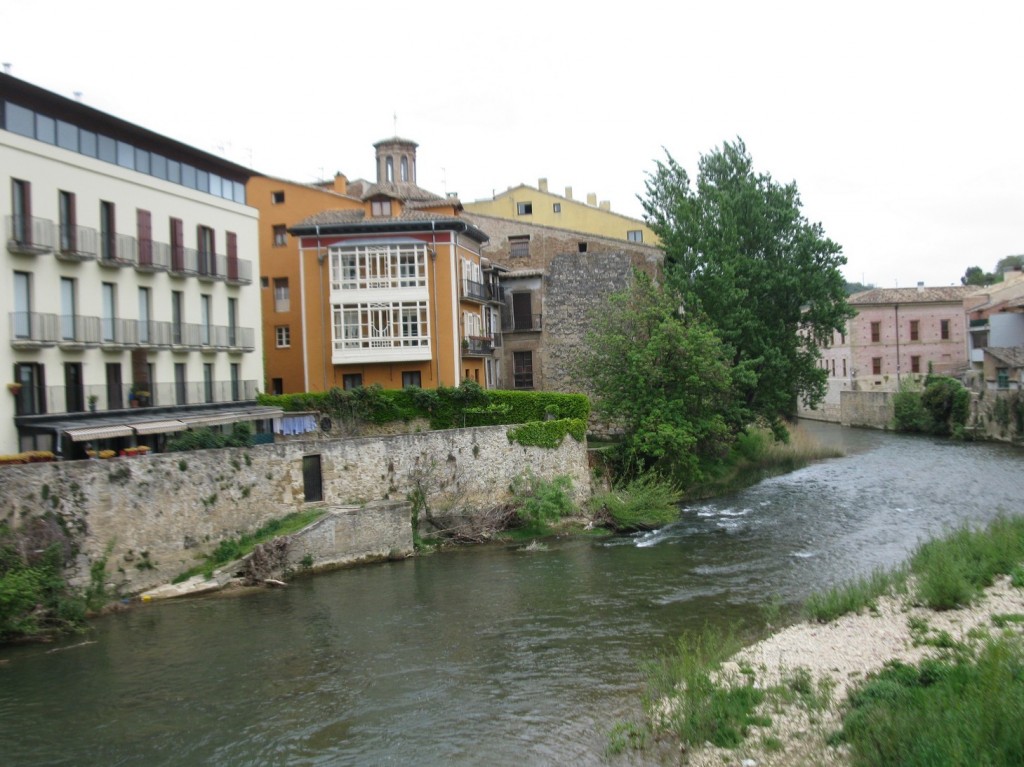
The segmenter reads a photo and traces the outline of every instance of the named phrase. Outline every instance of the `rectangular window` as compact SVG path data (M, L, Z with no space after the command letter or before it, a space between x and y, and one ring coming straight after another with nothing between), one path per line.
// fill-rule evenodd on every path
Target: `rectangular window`
M172 291L172 316L171 320L172 326L172 344L179 345L183 344L183 293L180 291Z
M515 389L532 389L534 385L533 374L533 364L532 351L522 351L520 352L513 352L513 381Z
M392 212L391 200L376 200L371 202L371 212L373 217L390 217Z
M228 297L228 345L231 347L238 347L237 328L237 312L238 298Z
M513 303L513 330L519 331L524 330L531 330L533 327L532 304L532 293L514 293L512 297Z
M101 289L102 293L102 318L101 327L102 331L101 340L104 342L113 342L117 340L116 335L116 319L117 315L116 302L116 286L112 283L102 283Z
M77 251L77 233L75 223L75 194L64 191L59 191L59 208L58 212L59 218L59 245L62 253L73 253Z
M214 402L214 375L212 363L203 363L203 370L204 394L204 402L209 403Z
M102 259L107 260L112 260L116 258L116 233L115 210L114 203L106 201L100 201L100 233L101 239L100 254Z
M430 343L426 301L410 301L406 302L380 302L337 305L333 308L333 342L335 352L359 349L381 349L419 347L428 347Z
M231 388L231 395L232 401L239 401L241 398L241 390L240 367L240 363L231 363L230 366Z
M276 326L275 330L276 348L290 348L290 326L286 325L281 326Z
M227 231L225 236L227 263L227 277L229 281L237 281L239 278L239 266L238 253L237 234L233 232Z
M274 288L275 312L286 312L290 311L290 302L289 283L288 278L274 278Z
M911 373L921 373L920 359L921 359L919 355L911 355Z
M919 320L910 320L910 341L919 341Z
M277 191L271 191L271 198L272 204L283 204L285 201L285 193L282 189Z
M517 204L517 215L532 215L532 202L521 202Z
M513 258L524 258L529 257L530 235L523 236L509 236L509 256Z
M997 387L1000 389L1009 389L1009 369L1005 367L996 368L997 380Z
M578 242L578 253L584 253L588 252L588 242Z
M277 395L283 394L283 378L271 378L271 393Z
M14 296L14 315L13 320L15 337L19 339L26 339L31 338L32 322L31 277L29 273L19 272L14 272L13 278Z
M283 224L278 225L273 225L273 247L281 247L287 245L287 227Z
M82 363L74 362L66 362L64 366L65 406L66 412L83 412L85 408L85 400L82 370Z
M331 291L407 288L426 288L427 249L425 244L377 245L367 245L336 247L329 249Z
M153 260L152 218L150 211L142 209L137 209L137 231L138 263L141 265L151 265Z
M15 374L14 381L21 384L21 390L17 393L15 403L15 415L23 415L46 414L47 408L45 378L45 371L43 365L36 363L15 363Z
M871 322L870 326L871 334L871 341L875 343L880 342L880 337L881 333L880 329L881 323L879 322Z
M76 300L75 279L63 277L60 279L61 301L61 339L65 341L74 341L76 337Z
M215 252L214 231L210 227L199 225L197 229L198 255L198 273L202 275L217 275L217 270L215 260Z
M177 405L183 405L188 403L187 388L186 363L174 363L175 387L175 400Z
M9 131L30 138L35 138L35 114L30 110L21 106L9 102L4 105L5 128Z
M882 357L872 357L872 371L873 375L881 375L882 371Z
M943 320L940 320L940 335L942 340L950 340L950 322L947 318Z
M200 325L200 342L203 346L207 346L211 345L212 303L212 298L208 295L200 295L201 310Z
M110 410L118 410L124 408L122 375L120 363L106 363L107 408Z
M177 272L183 272L185 267L184 260L184 252L183 223L181 219L174 218L170 218L170 230L171 270Z
M842 363L842 376L845 377L847 376L847 365L846 360L847 359L843 358Z
M421 373L418 371L402 371L402 384L403 388L421 388Z
M138 339L141 344L148 344L152 341L151 324L151 289L147 287L140 287L138 290L138 308L139 312L138 333Z
M561 207L560 203L555 202L557 203L553 203L552 210L553 208L553 213L560 213L561 211Z
M12 239L19 244L32 245L32 234L30 186L29 182L16 179L12 179Z
M57 124L57 145L70 151L79 152L78 128L74 125L58 119Z
M363 379L361 373L343 374L343 388L346 390L352 390L361 387Z
M627 233L627 240L631 242L639 243L643 243L643 234L642 230L628 230Z

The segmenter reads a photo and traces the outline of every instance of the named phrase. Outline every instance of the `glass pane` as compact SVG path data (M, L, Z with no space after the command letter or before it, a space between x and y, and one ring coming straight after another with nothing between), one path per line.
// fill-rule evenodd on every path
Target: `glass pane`
M83 130L79 130L79 139L80 145L79 149L82 154L92 157L96 157L98 152L97 141L97 135L90 131Z
M167 169L167 180L168 180L174 183L182 183L181 170L181 165L178 161L168 160Z
M162 179L168 179L168 162L166 158L159 154L153 153L151 156L151 164L150 171L153 176Z
M52 118L38 114L36 116L36 138L44 142L51 144L56 144L56 121Z
M99 135L99 150L98 154L100 159L107 162L114 163L117 161L117 143L111 138L103 135Z
M181 171L181 183L189 188L196 189L196 169L190 165L182 164Z
M117 141L117 164L122 167L134 169L134 147L126 142L121 141Z
M5 121L7 130L23 136L35 138L35 114L30 110L9 102L5 102L4 106L5 110Z
M78 138L78 129L75 125L62 121L57 121L57 144L61 147L73 151L79 151Z
M208 192L210 188L209 173L205 171L197 170L196 188L200 191Z
M134 166L137 171L148 174L150 173L150 155L147 151L136 148L135 151L135 159Z

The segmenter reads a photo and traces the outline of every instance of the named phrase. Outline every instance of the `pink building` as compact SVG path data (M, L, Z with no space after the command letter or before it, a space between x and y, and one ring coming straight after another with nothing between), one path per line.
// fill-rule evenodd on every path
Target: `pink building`
M841 390L896 391L904 378L922 379L931 368L935 373L955 374L967 369L967 326L963 299L978 288L968 286L926 287L920 284L917 288L873 289L852 295L849 302L858 314L848 322L846 333L834 333L833 344L822 351L822 365L830 374L829 398L837 401Z

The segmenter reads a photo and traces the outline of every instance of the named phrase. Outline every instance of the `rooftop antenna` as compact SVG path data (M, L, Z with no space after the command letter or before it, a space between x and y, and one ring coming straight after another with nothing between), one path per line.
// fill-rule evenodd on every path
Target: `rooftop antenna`
M394 133L393 135L397 137L398 136L397 127L397 112L396 110L393 114L393 121Z

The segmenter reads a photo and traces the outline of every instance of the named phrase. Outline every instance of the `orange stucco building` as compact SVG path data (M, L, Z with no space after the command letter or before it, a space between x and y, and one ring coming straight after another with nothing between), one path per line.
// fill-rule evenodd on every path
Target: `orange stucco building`
M457 198L438 196L415 185L416 143L396 137L376 143L377 181L349 180L341 174L325 184L306 185L265 177L252 178L247 189L250 203L260 209L261 277L267 390L276 394L381 384L384 388L454 386L467 378L492 387L500 378L494 347L500 340L500 293L494 273L480 253L487 236L459 215L463 207Z

